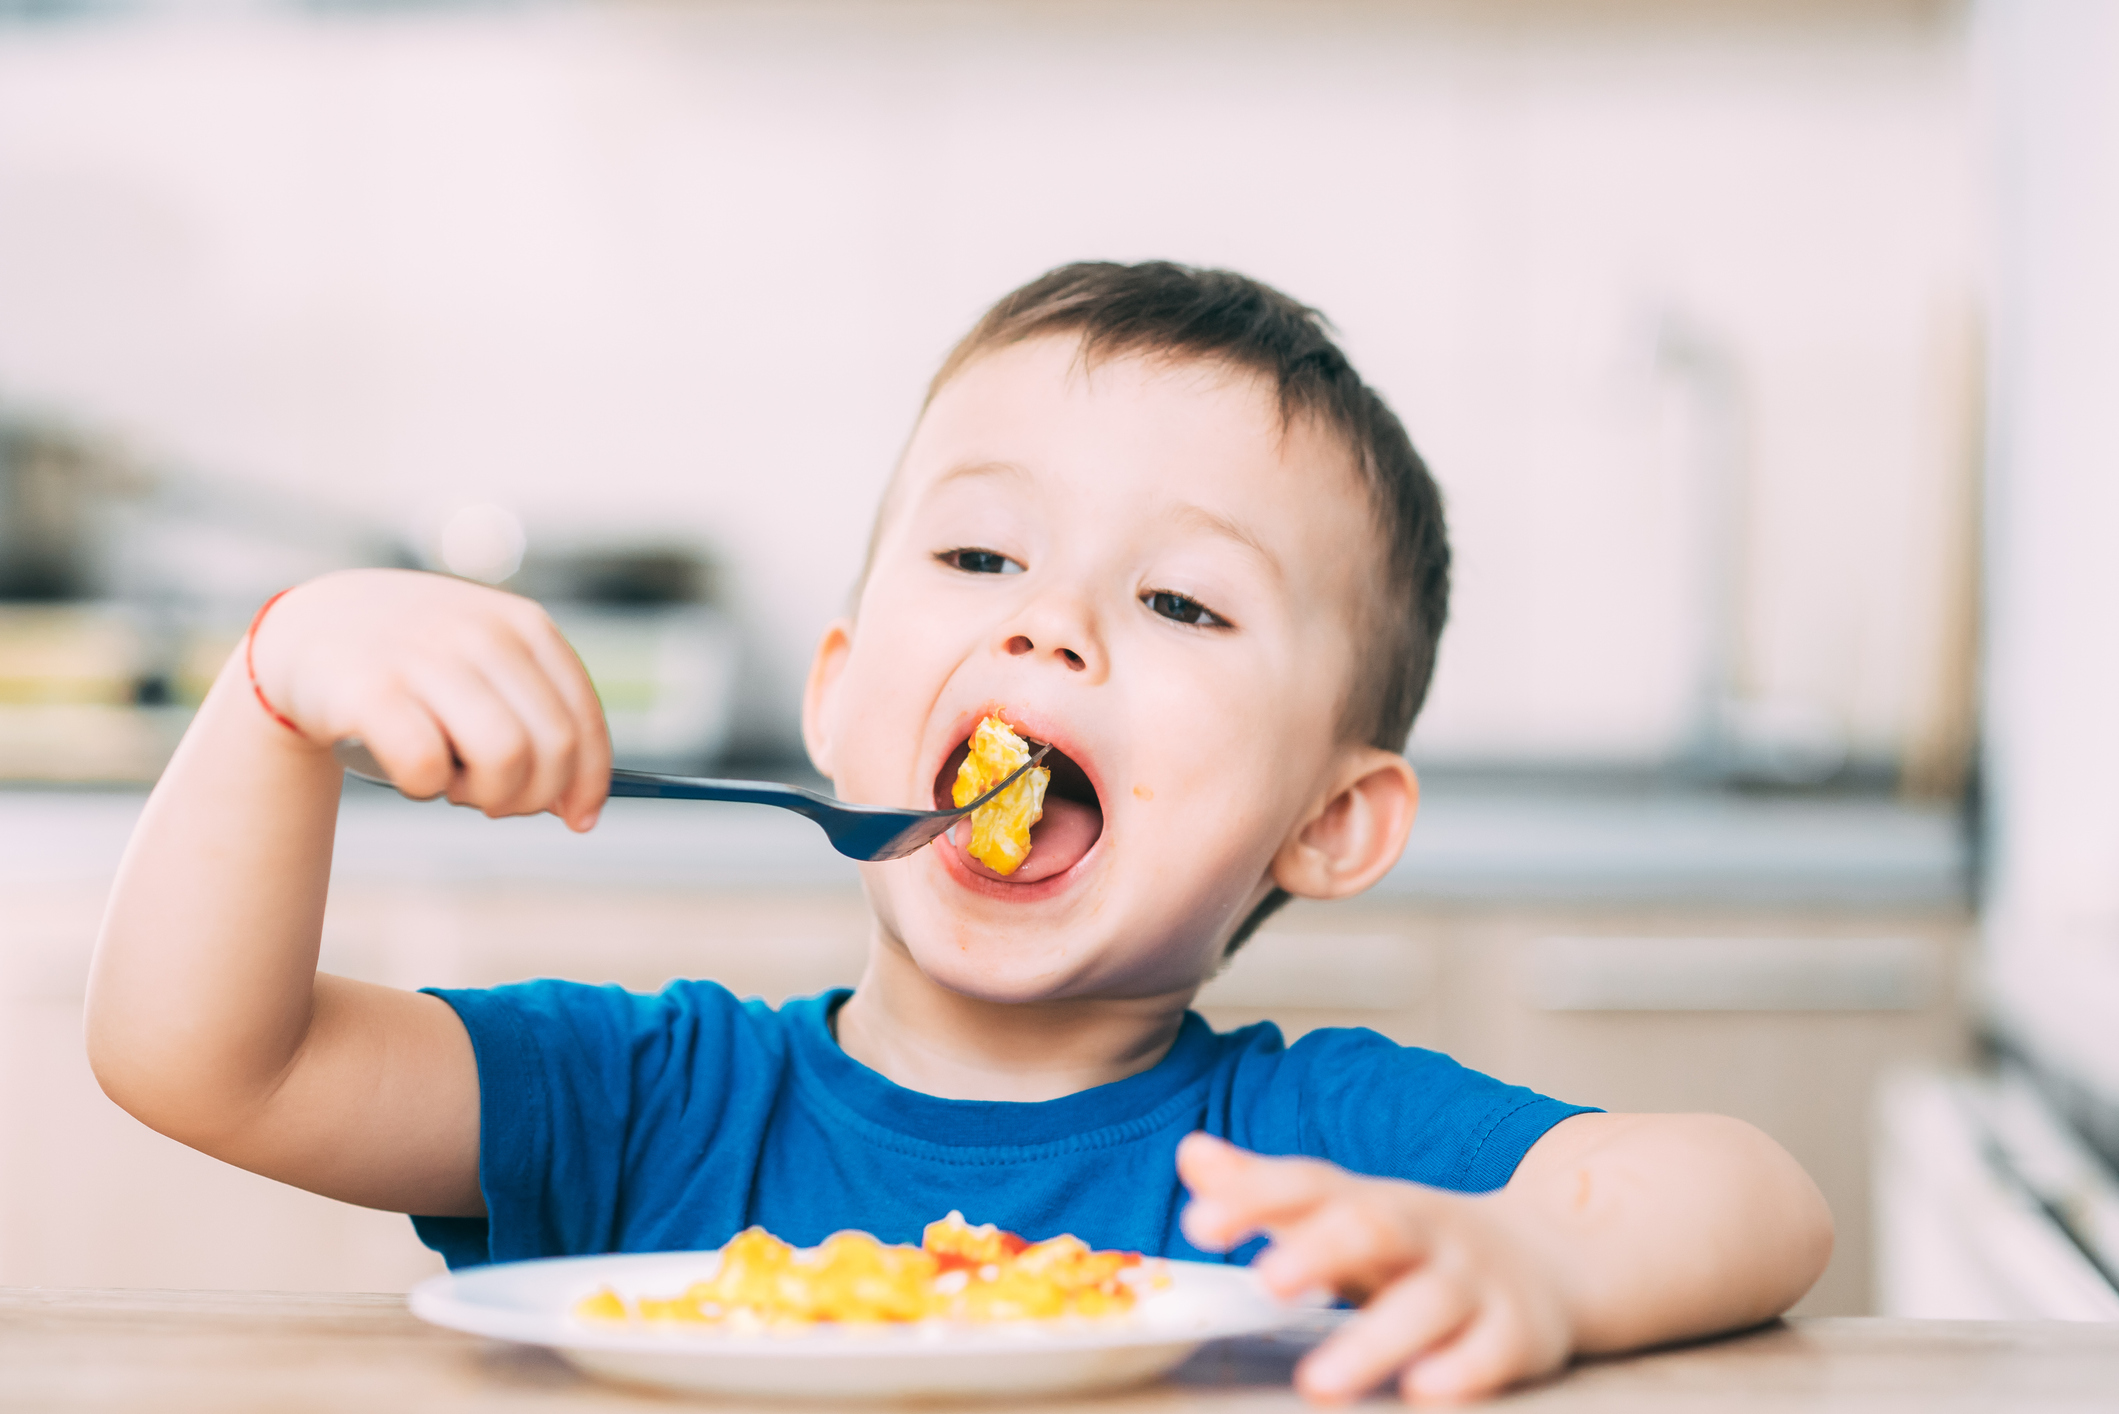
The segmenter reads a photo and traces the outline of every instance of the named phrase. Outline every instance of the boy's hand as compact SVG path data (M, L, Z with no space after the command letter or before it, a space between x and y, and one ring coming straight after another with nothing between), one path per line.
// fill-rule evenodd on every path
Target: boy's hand
M1474 1398L1558 1368L1570 1355L1574 1336L1559 1276L1538 1254L1520 1223L1491 1197L1456 1194L1403 1181L1361 1177L1319 1160L1262 1157L1197 1132L1178 1147L1178 1172L1194 1196L1181 1219L1188 1239L1205 1250L1225 1250L1262 1231L1274 1239L1253 1267L1269 1290L1286 1299L1323 1289L1362 1304L1362 1313L1304 1359L1296 1371L1296 1386L1309 1398L1333 1402L1355 1399L1394 1375L1408 1401L1454 1401Z
M257 629L252 658L259 688L315 749L327 749L342 737L360 737L404 793L420 798L442 795L496 817L552 811L578 832L593 826L609 788L610 748L602 709L580 661L541 608L529 599L442 576L401 570L357 570L328 575L298 587L273 606Z

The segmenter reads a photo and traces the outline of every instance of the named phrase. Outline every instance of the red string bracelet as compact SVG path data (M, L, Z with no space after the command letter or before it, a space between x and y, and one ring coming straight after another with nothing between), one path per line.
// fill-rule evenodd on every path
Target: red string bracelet
M303 735L299 727L271 704L257 678L254 663L254 641L257 630L269 610L290 591L284 588L267 599L254 616L244 638L244 658L247 675L257 701L272 719L298 736Z

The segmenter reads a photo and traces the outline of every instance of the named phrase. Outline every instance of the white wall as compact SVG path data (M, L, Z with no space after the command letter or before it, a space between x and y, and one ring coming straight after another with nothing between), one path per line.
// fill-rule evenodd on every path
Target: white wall
M2119 805L2119 364L2119 11L2097 0L1996 0L1979 8L1996 200L1995 411L1988 538L1990 574L1986 756L1991 784L1990 961L2001 1017L2021 1041L2119 1106Z
M1408 422L1449 494L1460 560L1458 608L1418 746L1431 757L1659 758L1692 730L1720 551L1704 533L1696 389L1657 349L1683 333L1733 369L1743 486L1735 686L1829 719L1861 752L1897 756L1950 695L1950 507L1967 421L1961 366L1973 315L1960 37L1932 5L1724 6L1705 24L1687 7L870 3L522 10L425 16L88 23L0 30L0 392L62 410L219 478L300 486L353 512L402 525L472 498L510 503L544 536L665 532L706 535L730 560L761 691L746 732L784 740L809 643L848 587L874 496L938 355L992 297L1064 259L1165 257L1245 268L1322 307Z

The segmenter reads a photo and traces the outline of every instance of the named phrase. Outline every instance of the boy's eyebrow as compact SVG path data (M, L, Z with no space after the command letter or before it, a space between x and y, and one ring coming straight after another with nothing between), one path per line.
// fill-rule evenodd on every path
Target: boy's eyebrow
M1199 505L1187 503L1177 508L1176 519L1204 532L1229 540L1255 557L1269 573L1278 579L1283 577L1283 568L1278 558L1263 541L1239 523Z
M1027 469L1018 463L996 460L958 464L943 473L926 488L929 494L956 481L982 477L1024 478L1028 475Z

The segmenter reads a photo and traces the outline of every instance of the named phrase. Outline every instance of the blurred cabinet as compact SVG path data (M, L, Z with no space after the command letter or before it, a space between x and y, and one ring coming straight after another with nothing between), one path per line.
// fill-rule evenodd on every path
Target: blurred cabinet
M1219 1028L1271 1017L1292 1033L1321 1025L1369 1025L1404 1043L1438 1048L1475 1068L1566 1100L1618 1111L1712 1111L1753 1122L1786 1146L1816 1179L1834 1211L1839 1239L1827 1274L1797 1309L1804 1314L1859 1314L1871 1306L1870 1138L1875 1091L1883 1075L1905 1064L1959 1059L1968 1042L1955 994L1972 922L1956 909L1808 910L1715 908L1429 906L1359 902L1291 907L1202 995L1202 1008ZM1356 963L1384 935L1403 940L1399 977L1419 979L1410 1001L1389 985L1371 994L1368 966ZM1275 952L1293 942L1304 952L1305 1006L1276 1006L1250 979L1296 966ZM1333 947L1341 936L1356 944L1345 959ZM1794 966L1773 967L1775 953L1792 955Z
M16 886L0 902L0 1285L197 1288L402 1290L441 1265L420 1247L403 1217L331 1202L220 1163L145 1128L105 1099L88 1068L81 1039L81 1007L88 960L103 901L102 889L62 888L41 895Z
M1200 1007L1221 1028L1271 1017L1293 1034L1321 1025L1365 1025L1565 1099L1621 1110L1714 1110L1753 1121L1789 1147L1821 1184L1839 1220L1839 1246L1828 1274L1801 1310L1854 1313L1870 1306L1869 1165L1872 1094L1891 1067L1957 1060L1966 1044L1953 996L1969 922L1952 909L1770 910L1451 906L1388 901L1288 908L1206 989ZM399 1290L438 1267L401 1218L319 1199L219 1164L147 1131L101 1097L81 1055L78 1018L101 889L11 890L0 927L0 1284ZM483 985L546 974L651 989L676 976L706 976L774 1000L853 982L860 971L869 919L858 892L842 888L755 890L494 884L451 887L346 887L335 891L324 946L326 968L395 985Z

